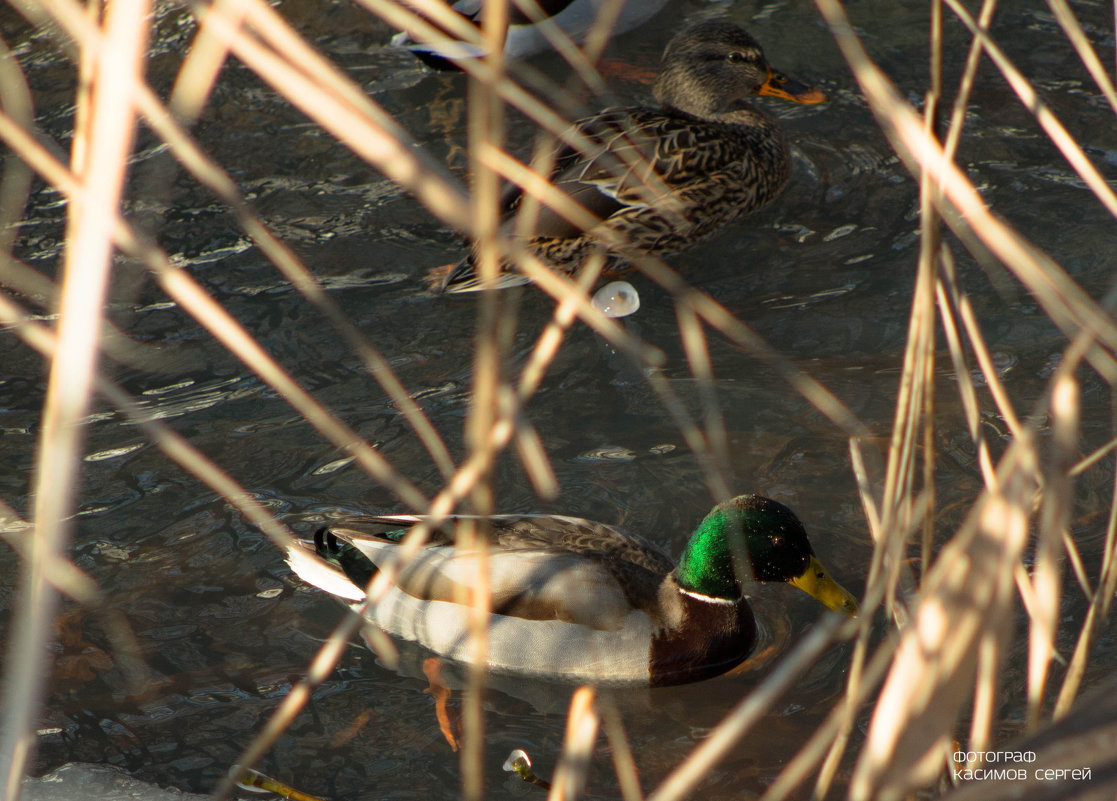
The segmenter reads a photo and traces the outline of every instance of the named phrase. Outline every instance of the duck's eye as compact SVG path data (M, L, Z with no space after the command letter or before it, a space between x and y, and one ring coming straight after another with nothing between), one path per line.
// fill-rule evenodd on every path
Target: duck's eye
M740 64L744 63L748 60L743 52L735 51L728 54L727 58L728 62L735 64Z

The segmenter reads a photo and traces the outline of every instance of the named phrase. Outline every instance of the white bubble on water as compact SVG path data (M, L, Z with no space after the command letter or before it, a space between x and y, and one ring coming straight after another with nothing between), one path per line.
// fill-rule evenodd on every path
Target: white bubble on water
M637 290L630 283L623 281L614 281L604 286L595 293L592 300L593 306L609 317L621 317L630 315L636 312L640 306L640 300Z

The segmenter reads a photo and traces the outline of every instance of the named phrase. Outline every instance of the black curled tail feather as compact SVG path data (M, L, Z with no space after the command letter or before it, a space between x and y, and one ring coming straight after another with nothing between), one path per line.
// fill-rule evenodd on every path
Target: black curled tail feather
M443 279L440 288L443 293L453 293L463 291L476 287L478 281L472 253L451 267Z
M378 569L375 563L349 542L339 538L327 527L323 527L314 533L314 544L316 554L325 561L340 568L347 578L362 589L366 588Z
M455 264L445 265L430 272L432 290L446 294L470 293L482 290L485 285L478 275L473 253ZM492 288L503 289L525 285L532 282L526 276L503 264L501 269Z

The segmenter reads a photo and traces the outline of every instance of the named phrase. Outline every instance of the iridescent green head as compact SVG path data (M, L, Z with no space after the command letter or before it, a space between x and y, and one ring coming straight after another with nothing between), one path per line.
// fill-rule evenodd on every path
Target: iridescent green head
M742 597L741 585L750 581L787 582L807 592L829 608L855 616L859 608L855 598L832 579L814 554L802 524L791 510L775 501L758 495L743 495L721 503L706 516L692 535L680 559L675 575L677 583L687 591L716 598L737 600Z

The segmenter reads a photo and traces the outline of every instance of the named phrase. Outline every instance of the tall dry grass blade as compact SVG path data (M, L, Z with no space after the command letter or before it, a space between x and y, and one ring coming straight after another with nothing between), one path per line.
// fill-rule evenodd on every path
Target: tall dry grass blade
M1117 114L1117 91L1112 80L1102 64L1090 42L1066 0L1048 0L1048 5L1085 66L1113 110ZM1117 5L1114 12L1117 13Z
M950 203L939 210L954 231L965 240L975 236L1031 291L1048 316L1069 338L1082 329L1088 330L1108 347L1117 351L1117 324L1055 263L991 213L971 182L947 157L938 143L926 135L919 117L880 69L871 61L853 30L841 4L836 0L816 0L882 129L909 170L916 174L923 170L929 171ZM1091 364L1108 375L1113 373L1113 358L1093 350L1090 355Z
M95 605L100 601L100 588L90 576L62 554L56 553L38 559L44 580L60 593L82 604ZM10 505L0 498L0 536L19 556L24 562L30 564L35 557L34 525L22 520Z
M881 513L880 532L886 539L876 545L883 548L884 560L883 566L887 573L886 607L901 628L906 624L908 599L915 595L916 587L904 556L906 537L902 534L911 528L911 507L915 486L915 473L919 426L921 420L929 427L932 421L923 418L932 403L929 397L933 392L935 328L934 297L935 258L939 248L930 249L937 241L937 215L930 209L932 190L930 183L924 181L920 189L923 205L923 243L914 290L900 383L898 391L882 497L879 506ZM924 491L933 492L933 483Z
M736 705L701 744L694 748L648 797L648 801L679 801L691 795L715 766L761 718L782 695L791 688L802 674L813 665L843 629L844 620L835 613L826 615L780 662L765 680Z
M1063 373L1051 389L1052 442L1046 466L1043 492L1040 504L1039 525L1031 581L1036 599L1035 607L1030 610L1030 630L1028 664L1028 719L1033 728L1039 724L1049 665L1055 654L1055 638L1061 613L1063 537L1068 533L1073 493L1069 472L1076 456L1079 434L1080 400L1077 380Z
M947 158L953 159L962 135L966 113L976 78L982 51L981 42L976 37L972 40L968 50L962 76L959 81L959 87L953 104L946 138L943 144L944 152ZM978 25L986 30L992 21L996 6L996 0L984 0L979 14ZM941 0L936 0L936 4L941 8Z
M214 790L212 797L215 801L222 801L229 797L246 774L266 753L310 700L314 689L327 678L349 644L350 640L361 624L363 607L356 609L342 621L322 646L308 667L305 677L292 687L261 730L248 745L231 769Z
M10 254L19 232L27 201L30 194L33 173L29 166L11 152L3 161L3 174L0 178L0 254ZM34 108L30 90L17 60L4 40L0 36L0 107L18 124L29 130L34 126ZM0 262L0 286L8 284L9 279L5 260Z
M1117 438L1113 438L1103 445L1095 450L1075 464L1071 469L1071 477L1077 477L1087 470L1097 465L1100 461L1117 448Z
M114 238L119 247L127 254L142 261L156 276L162 289L294 407L328 439L344 452L350 453L366 471L413 509L423 510L428 502L411 482L399 474L384 457L303 390L204 289L189 274L173 265L164 252L140 239L122 218L117 217ZM47 180L69 197L77 196L79 190L75 178L29 135L0 112L0 138L4 139ZM72 26L93 43L97 37L81 26ZM52 3L68 3L72 0L43 0Z
M139 94L139 102L146 121L163 140L187 170L229 206L245 232L302 295L338 330L416 433L445 479L453 473L454 465L442 438L391 368L388 360L352 322L290 247L273 234L252 210L237 186L220 166L209 158L163 106L146 85Z
M100 347L102 356L139 371L159 372L166 364L166 352L161 348L136 341L128 336L112 321L103 318L101 322ZM58 305L58 286L40 271L0 252L0 288L8 288L25 297L42 309L56 310ZM8 123L0 114L0 129Z
M463 704L462 791L468 801L480 801L484 794L484 706L491 598L489 592L488 538L490 531L488 519L495 507L491 478L496 454L489 447L489 437L500 411L500 396L506 389L502 374L505 337L500 336L505 325L511 326L515 317L503 317L512 309L495 289L500 270L500 176L485 167L474 154L486 149L501 149L504 141L504 107L491 82L470 79L468 86L468 143L471 171L471 229L475 244L474 255L482 287L475 336L472 389L464 433L467 445L473 453L487 454L471 492L472 508L481 518L469 521L457 534L456 547L477 553L476 572L467 601L470 607L469 632L472 661L468 678L469 691ZM482 16L482 42L485 49L484 61L497 82L504 73L503 47L509 22L507 0L486 3Z
M851 725L848 719L853 717L882 679L896 648L898 637L893 631L888 638L879 646L855 682L852 677L844 702L835 705L822 723L771 783L759 801L783 801L801 784L805 781L819 761L831 754L844 752L843 740L848 740ZM821 775L813 793L813 798L825 798L831 780L824 781Z
M609 696L599 696L597 700L597 711L601 718L601 725L608 742L623 801L643 801L643 794L635 761L624 727L621 715L615 704Z
M956 310L960 308L962 300L955 278L954 263L948 251L944 249L942 262L943 266L936 288L940 316L954 371L955 378L970 437L976 448L978 465L985 485L991 487L996 483L993 461L983 430L979 403L973 377L964 351L962 333L957 323Z
M873 714L867 738L853 776L850 798L891 801L929 783L940 769L943 750L949 742L957 714L970 693L976 672L978 644L987 633L997 631L1006 623L1013 594L1013 570L1026 545L1034 479L1030 472L1021 468L1019 452L1028 446L1020 443L1009 449L998 470L998 491L986 491L960 531L943 549L923 581L921 600L911 625L904 630L900 647Z
M934 377L935 371L934 330L929 333L930 345L923 343L931 352L923 358L925 369L920 381L926 389L922 392L923 406L920 413L922 419L924 467L922 479L922 491L927 499L929 513L924 517L920 547L920 563L922 571L930 562L934 532L935 452ZM936 264L941 252L941 221L935 200L937 189L925 175L920 178L920 250L917 282L921 280L925 270L930 284L935 284ZM943 87L942 63L943 58L942 0L932 0L929 26L929 64L930 86L926 93L924 115L925 130L928 136L936 138ZM921 320L933 319L935 313L933 292L929 288L926 297L918 294L913 303L919 303Z
M225 499L255 525L279 547L284 548L291 543L291 534L256 498L176 432L145 409L131 396L116 384L101 376L96 377L96 391L123 413L131 423L137 425L166 456ZM44 325L28 320L13 302L0 294L0 323L11 327L24 342L48 358L53 358L56 347L55 336Z
M556 770L551 789L548 795L548 801L573 801L580 796L584 788L599 727L599 718L595 705L595 692L591 687L581 686L572 695L565 732L562 757Z
M1107 619L1111 602L1117 589L1117 494L1117 469L1114 473L1114 485L1110 501L1110 507L1098 585L1089 606L1071 659L1058 694L1053 711L1053 718L1057 720L1068 713L1081 686L1091 651L1097 639L1100 628Z
M729 488L734 484L728 448L728 440L724 418L718 401L712 363L710 357L707 340L700 321L692 308L684 304L676 304L675 309L680 336L691 372L696 380L705 423L703 438L711 455L716 472L714 478L718 483L715 490L718 497L729 497L733 494Z
M1046 104L1041 100L1033 87L989 36L986 31L958 0L943 0L981 43L983 48L1008 82L1024 106L1035 115L1037 121L1074 170L1102 204L1113 216L1117 217L1117 195L1074 139Z
M1009 632L1008 627L998 627L984 632L976 646L977 662L974 684L973 708L968 740L965 750L975 753L983 753L990 747L996 711L996 693L1002 669L1001 658L1005 651ZM966 765L972 769L976 764Z
M1086 600L1092 604L1094 593L1090 584L1085 565L1077 546L1072 538L1069 530L1064 530L1061 537L1063 547L1071 564L1072 570ZM1073 471L1068 471L1067 478L1071 480L1074 476Z
M516 433L515 442L516 452L527 476L537 496L549 500L556 498L559 492L558 480L555 474L542 439L537 431L518 408L519 404L516 394L508 385L502 385L500 393L500 411L515 421Z
M270 6L258 0L227 0L227 7L237 10L237 19L224 19L217 8L194 7L201 20L212 17L212 30L240 59L285 98L386 176L410 192L441 220L461 231L469 231L470 220L467 200L461 188L442 165L414 145L410 136L350 79L311 48ZM249 36L238 23L241 13L244 21L260 38Z
M1024 426L1015 410L1009 393L1004 385L989 348L986 344L979 322L968 297L964 294L959 294L957 308L969 343L976 358L983 380L993 399L998 412L1013 439L1018 439L1025 436Z
M895 641L878 649L867 667L865 662L872 633L873 611L888 595L895 595L897 586L904 587L904 604L893 605L893 617L898 629L904 629L908 620L907 606L917 584L905 559L895 569L888 563L893 542L906 542L914 522L926 518L932 495L921 493L894 524L893 530L885 531L878 504L874 498L861 443L855 438L850 438L850 456L861 500L875 545L866 583L859 628L849 669L849 676L843 702L831 714L824 737L815 736L797 755L795 772L784 779L782 794L801 782L824 748L829 748L815 784L814 798L825 797L835 776L850 739L857 711L865 695L878 684L896 645Z
M527 362L521 370L516 389L516 399L523 404L535 393L541 383L547 368L557 354L566 332L575 320L579 301L585 304L588 291L596 282L604 265L604 259L598 254L595 258L591 258L579 273L575 287L557 303L551 320L540 335L533 347ZM662 358L662 353L655 352L657 357ZM640 355L634 355L638 360Z
M243 7L227 0L214 0L215 13L208 21L204 19L200 22L194 40L179 69L168 103L169 110L179 122L188 127L192 125L202 113L230 52L229 44L212 30L213 19L221 19L224 24L236 29L243 20Z
M34 482L35 540L31 559L22 566L21 597L15 605L4 690L4 710L0 728L0 778L12 800L19 796L19 778L25 773L34 730L49 671L45 667L58 595L46 579L46 565L67 551L84 429L82 423L89 405L96 366L102 301L105 296L111 267L113 235L134 130L135 114L129 89L139 80L148 33L146 0L118 0L108 11L104 24L107 46L96 53L88 131L78 131L78 141L86 141L89 156L77 178L82 190L69 209L58 331L59 351L50 367Z
M141 654L141 648L124 613L113 605L113 599L103 591L94 579L68 559L56 558L43 564L45 580L51 583L57 590L96 614L113 650L116 664L122 671L131 689L138 694L150 676ZM34 556L34 526L22 520L8 504L0 499L0 535L23 560L30 561Z

